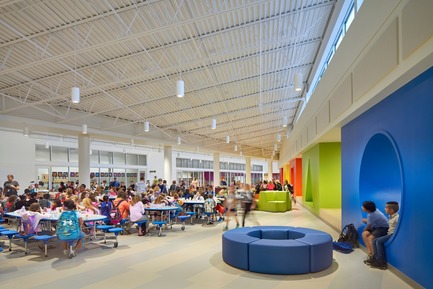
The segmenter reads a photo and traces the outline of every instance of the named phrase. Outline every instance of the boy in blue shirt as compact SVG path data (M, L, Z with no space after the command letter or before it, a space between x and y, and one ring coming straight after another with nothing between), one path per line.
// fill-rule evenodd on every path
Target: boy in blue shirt
M371 201L364 201L362 205L362 211L368 214L367 218L363 218L362 222L367 224L367 225L362 233L362 237L365 244L368 252L368 256L369 256L367 260L374 260L373 239L381 237L386 235L389 227L387 218L385 216L381 211L376 209L375 203Z
M391 238L394 233L398 223L399 217L398 210L399 212L399 206L398 202L392 201L386 203L385 211L389 216L389 228L387 232L387 235L373 239L374 259L368 262L364 262L374 268L385 269L387 268L386 253L384 244Z

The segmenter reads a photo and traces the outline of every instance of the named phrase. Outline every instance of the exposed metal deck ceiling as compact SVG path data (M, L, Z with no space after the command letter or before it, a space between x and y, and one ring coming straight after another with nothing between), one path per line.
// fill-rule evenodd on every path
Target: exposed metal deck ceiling
M285 139L287 128L283 128L283 116L288 116L289 128L302 104L303 94L293 90L294 73L302 73L305 82L310 74L336 0L229 0L225 1L207 0L140 1L114 0L46 0L12 0L0 2L0 116L29 118L54 124L60 133L70 133L64 127L77 127L77 134L82 124L87 124L89 132L96 138L124 137L144 142L156 142L176 145L178 135L182 138L182 145L206 151L233 153L235 143L244 155L270 159L279 134ZM74 85L81 88L81 101L78 105L71 103L71 89ZM176 81L181 78L185 83L185 97L176 98ZM17 128L27 126L32 130L41 129L24 122L15 124ZM150 132L144 132L143 124L147 120L151 123ZM211 119L216 118L218 128L211 130ZM230 144L226 143L226 135L230 135Z

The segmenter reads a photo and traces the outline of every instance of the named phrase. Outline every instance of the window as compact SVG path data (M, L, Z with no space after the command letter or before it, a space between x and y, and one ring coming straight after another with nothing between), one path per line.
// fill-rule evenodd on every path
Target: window
M68 150L67 148L59 147L51 147L52 157L52 161L57 162L68 162Z
M138 165L142 166L146 166L147 164L147 156L145 155L138 155Z
M346 11L341 11L341 13L347 13L342 19L339 26L334 27L334 31L338 31L337 35L332 39L330 39L330 42L333 41L333 43L328 49L329 52L325 58L321 68L318 68L317 71L320 71L315 77L312 82L310 91L308 93L307 100L309 100L309 96L313 93L317 86L334 55L337 49L341 43L346 33L353 21L355 17L355 6L352 0L348 7ZM363 1L357 0L358 10L361 5ZM325 50L324 56L326 52Z
M43 145L36 145L35 150L36 157L36 161L50 161L50 148L46 149Z
M90 159L90 163L95 163L95 164L99 163L99 151L95 150L91 150Z
M138 165L138 158L136 154L127 154L126 157L126 164L129 165Z
M69 151L69 162L77 162L78 164L78 150L73 148L70 148Z
M113 164L116 164L125 165L125 153L123 153L113 152Z
M100 163L103 164L112 164L112 153L110 152L100 151Z

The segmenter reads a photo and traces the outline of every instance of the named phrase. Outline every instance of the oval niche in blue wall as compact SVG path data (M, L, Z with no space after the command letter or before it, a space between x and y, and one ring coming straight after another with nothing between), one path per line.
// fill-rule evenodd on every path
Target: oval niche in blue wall
M360 202L370 200L376 203L377 208L385 214L385 204L389 201L397 201L401 205L403 186L402 169L400 159L396 146L390 135L386 132L381 132L373 135L368 141L363 154L361 162L359 184Z

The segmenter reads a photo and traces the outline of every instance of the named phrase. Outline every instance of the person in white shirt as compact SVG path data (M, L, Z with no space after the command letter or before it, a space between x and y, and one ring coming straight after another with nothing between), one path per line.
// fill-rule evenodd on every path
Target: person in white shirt
M134 222L143 221L145 220L148 221L148 217L144 214L145 212L144 206L142 202L141 195L137 195L135 196L134 196L130 204L130 221L134 223ZM138 227L138 236L144 236L147 231L148 223L147 221L146 223L145 223Z

